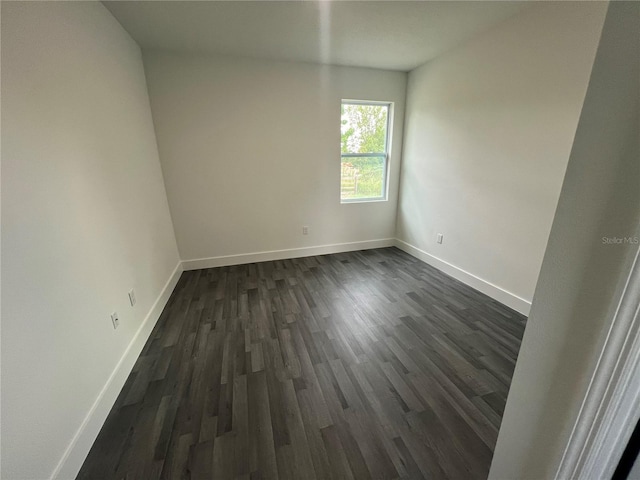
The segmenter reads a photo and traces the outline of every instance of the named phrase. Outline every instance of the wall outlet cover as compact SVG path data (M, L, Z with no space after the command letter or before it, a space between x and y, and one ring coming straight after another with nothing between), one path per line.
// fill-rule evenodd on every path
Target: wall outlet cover
M129 300L132 307L136 304L136 298L134 289L131 289L128 293Z
M119 325L119 318L117 312L115 312L111 314L111 318L114 330L115 329L117 329Z

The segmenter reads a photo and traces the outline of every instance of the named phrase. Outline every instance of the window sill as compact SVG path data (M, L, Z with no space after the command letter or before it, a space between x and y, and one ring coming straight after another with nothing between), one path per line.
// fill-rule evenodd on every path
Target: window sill
M341 199L340 202L342 204L366 203L371 203L386 202L389 200L386 198L360 198L358 199Z

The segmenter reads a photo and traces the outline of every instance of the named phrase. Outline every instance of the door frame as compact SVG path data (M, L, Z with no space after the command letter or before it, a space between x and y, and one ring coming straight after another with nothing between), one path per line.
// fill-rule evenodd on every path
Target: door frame
M591 380L555 476L555 480L578 479L610 479L614 472L636 424L640 417L640 247L638 246L625 284ZM639 237L630 237L637 242Z

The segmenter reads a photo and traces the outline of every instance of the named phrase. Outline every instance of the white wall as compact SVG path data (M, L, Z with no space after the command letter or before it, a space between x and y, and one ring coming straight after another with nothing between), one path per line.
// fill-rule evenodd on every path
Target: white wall
M406 74L376 70L262 61L220 56L189 56L144 51L144 60L161 161L179 249L183 260L390 238L394 237L405 96ZM393 137L391 151L389 201L340 205L340 103L342 98L387 101L395 102ZM302 236L302 225L310 226L309 236Z
M640 55L640 2L611 2L608 12L571 153L538 283L509 394L490 473L492 479L532 479L553 478L583 399L638 245L604 243L603 238L640 237Z
M2 2L2 473L5 479L44 479L51 475L177 265L178 256L165 194L139 48L99 2ZM101 423L99 415L91 420L87 449ZM120 328L113 330L109 314L115 310L120 314ZM136 288L137 304L130 308L126 291ZM72 478L76 473L62 464L62 478ZM112 395L122 387L112 382ZM82 462L82 451L74 465Z
M606 7L604 2L542 3L534 5L473 40L411 72L407 89L407 109L397 231L400 240L421 250L407 249L429 261L525 313L533 294L595 53ZM444 243L436 244L437 233L444 233Z

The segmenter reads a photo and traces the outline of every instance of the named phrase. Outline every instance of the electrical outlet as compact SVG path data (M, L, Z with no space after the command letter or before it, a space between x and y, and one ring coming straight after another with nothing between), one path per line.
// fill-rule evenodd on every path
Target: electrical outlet
M303 225L302 230L303 235L308 235L309 231L309 227L308 226L304 226Z
M438 244L442 244L443 242L443 234L439 233L438 235L437 233L437 242Z
M135 293L134 289L131 289L128 293L129 300L132 307L136 304L136 300Z
M117 312L115 312L111 314L111 318L114 330L115 329L117 329L119 325L119 318Z

